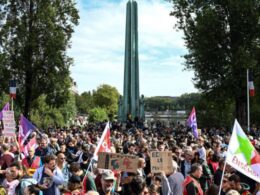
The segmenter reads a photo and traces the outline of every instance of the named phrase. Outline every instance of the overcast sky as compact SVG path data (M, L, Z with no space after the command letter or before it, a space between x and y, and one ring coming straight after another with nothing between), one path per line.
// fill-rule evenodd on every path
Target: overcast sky
M77 0L77 6L79 10L80 20L80 24L75 29L75 33L73 34L71 48L68 53L74 60L74 65L71 69L72 77L77 83L79 92L92 91L102 84L108 84L117 88L121 95L123 91L124 55L126 6L127 0ZM145 97L158 96L178 96L184 93L197 92L192 83L193 71L184 71L183 60L182 56L187 52L184 46L183 36L181 32L177 32L173 27L175 23L174 17L170 17L169 14L172 8L171 4L163 0L138 0L138 8L139 54L140 88L140 94L144 94Z

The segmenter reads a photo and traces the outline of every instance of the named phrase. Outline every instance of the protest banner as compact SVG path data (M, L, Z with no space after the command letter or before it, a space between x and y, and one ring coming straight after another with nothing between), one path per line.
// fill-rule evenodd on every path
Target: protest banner
M234 168L243 174L259 183L260 181L260 155L254 146L250 141L238 122L239 121L235 120L233 128L233 131L230 139L228 148L226 156L226 163L227 163Z
M14 116L14 111L3 111L3 124L4 128L3 135L6 136L15 136L16 134L15 135L16 130L16 126Z
M163 152L157 151L153 151L150 153L151 163L151 172L154 173L159 173L163 171L167 174L167 173L171 173L173 171L172 162L172 152L167 151Z
M116 153L112 153L100 152L98 155L98 163L97 167L99 168L106 169L117 170L129 172L136 172L138 168L138 164L139 158L136 156L120 154Z

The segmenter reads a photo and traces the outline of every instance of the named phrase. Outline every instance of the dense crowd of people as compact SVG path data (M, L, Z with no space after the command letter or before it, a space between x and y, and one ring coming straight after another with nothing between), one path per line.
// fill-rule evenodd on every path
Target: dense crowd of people
M159 195L215 195L219 193L223 195L248 194L260 195L260 185L226 164L225 157L231 132L224 129L203 129L199 138L195 139L189 129L181 125L169 128L158 125L151 127L146 126L141 123L132 123L124 125L113 121L110 125L111 152L139 156L138 167L135 173L116 170L106 170L97 168L97 162L92 158L104 129L105 123L87 125L83 127L59 128L49 128L45 131L37 131L31 134L28 139L37 138L37 146L29 148L28 155L21 154L15 137L10 138L1 136L0 179L0 194L17 195L60 195L105 194L115 195L119 194L136 195L142 194ZM162 171L152 174L150 166L150 151L172 151L172 173ZM255 148L259 150L258 130L253 129L249 137Z

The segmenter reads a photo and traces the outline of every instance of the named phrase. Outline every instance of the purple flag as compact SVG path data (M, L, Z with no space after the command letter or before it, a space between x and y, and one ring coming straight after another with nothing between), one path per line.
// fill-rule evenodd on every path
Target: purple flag
M18 138L20 146L22 146L28 137L36 128L30 121L23 116L20 117L19 134Z
M3 111L7 111L11 109L10 108L9 101L8 104L7 102L0 113L0 120L2 120L3 116Z
M193 134L195 138L198 138L198 135L197 122L195 108L196 107L193 107L191 112L187 121L187 126L189 126L192 130Z

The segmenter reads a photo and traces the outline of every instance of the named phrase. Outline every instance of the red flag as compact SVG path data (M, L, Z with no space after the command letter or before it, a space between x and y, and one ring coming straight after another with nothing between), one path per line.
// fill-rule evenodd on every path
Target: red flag
M97 158L98 153L101 152L111 152L110 134L109 122L107 122L106 126L100 139L96 149L94 153L94 158Z

